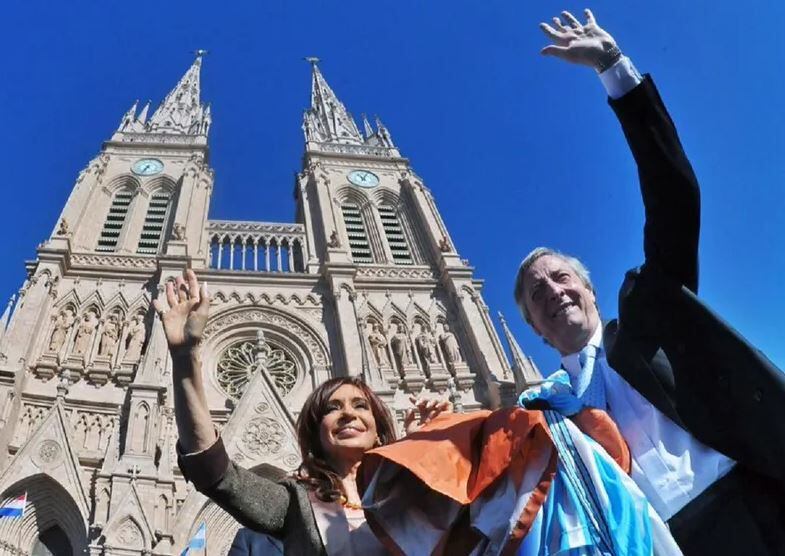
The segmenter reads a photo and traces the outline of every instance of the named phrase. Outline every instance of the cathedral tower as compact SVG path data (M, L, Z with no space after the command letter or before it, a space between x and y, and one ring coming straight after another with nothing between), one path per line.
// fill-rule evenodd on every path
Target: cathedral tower
M315 59L311 59L311 102L303 117L305 144L302 167L295 180L295 223L207 219L214 177L209 165L210 108L200 98L203 51L153 113L149 104L133 103L108 141L80 174L49 238L40 245L11 313L0 319L0 496L5 500L26 491L29 502L24 520L0 522L0 548L11 555L47 549L56 554L88 552L95 555L178 554L201 522L206 522L210 554L224 554L239 524L183 481L176 464L170 362L161 324L149 305L165 284L189 265L210 285L211 307L202 348L208 404L231 457L251 470L269 464L289 472L300 463L293 426L302 403L315 386L335 375L362 375L401 420L411 394L448 395L463 412L510 402L531 371L518 347L511 368L480 292L482 285L451 240L432 195L378 118L372 123L363 115L360 128L325 80Z

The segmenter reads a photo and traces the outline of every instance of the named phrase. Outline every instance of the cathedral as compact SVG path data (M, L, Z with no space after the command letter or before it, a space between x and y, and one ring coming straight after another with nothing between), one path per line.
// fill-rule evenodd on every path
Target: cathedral
M310 107L305 110L302 124L305 140L302 168L294 178L294 222L284 223L208 219L214 176L208 157L211 111L200 95L201 50L186 73L156 109L133 104L95 158L80 172L57 223L26 268L26 280L0 320L0 496L2 504L27 493L24 517L0 519L0 555L178 555L202 523L206 523L208 555L225 554L240 524L185 482L176 464L171 365L162 326L150 303L187 266L211 289L210 315L201 349L210 411L232 458L248 468L293 471L300 461L293 425L304 400L316 385L333 376L361 375L389 406L400 423L412 395L448 396L457 412L512 403L518 391L539 374L501 320L511 359L506 354L471 266L460 256L441 217L434 196L401 152L381 120L356 122L327 83L315 58L310 59L312 78Z

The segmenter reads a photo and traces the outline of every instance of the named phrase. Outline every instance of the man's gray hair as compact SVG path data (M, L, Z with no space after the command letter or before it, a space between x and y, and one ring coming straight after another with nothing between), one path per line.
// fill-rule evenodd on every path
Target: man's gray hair
M524 298L524 290L525 286L524 279L526 272L537 259L546 255L558 257L567 263L581 280L587 288L594 292L594 288L590 278L590 273L586 266L578 259L574 257L546 247L537 247L530 252L523 260L520 264L515 283L514 294L515 301L525 320L531 325L531 319L529 311Z

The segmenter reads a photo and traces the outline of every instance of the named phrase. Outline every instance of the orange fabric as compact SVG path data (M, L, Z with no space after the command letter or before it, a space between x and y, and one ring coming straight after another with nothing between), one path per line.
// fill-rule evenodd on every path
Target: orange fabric
M510 473L518 488L527 465L544 454L550 453L549 463L525 506L511 535L508 546L518 546L528 532L535 517L546 497L556 469L556 452L542 411L531 411L520 408L510 408L493 412L479 411L467 414L442 414L420 430L395 443L368 451L356 477L361 497L381 463L386 460L405 468L431 489L463 505L469 504L479 497L495 480L505 473ZM615 424L604 411L588 408L577 415L575 421L580 430L593 438L628 472L630 464L629 450ZM391 548L396 544L371 517L369 524L385 544ZM459 531L453 530L448 536L460 535Z
M591 437L605 449L607 453L611 456L626 474L631 473L631 458L628 445L621 435L616 424L605 411L594 408L585 408L571 418L581 432Z

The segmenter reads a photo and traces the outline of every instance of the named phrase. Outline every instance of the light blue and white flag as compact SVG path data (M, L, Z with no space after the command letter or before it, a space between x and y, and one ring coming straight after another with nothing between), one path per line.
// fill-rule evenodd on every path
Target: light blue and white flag
M206 523L203 522L184 550L181 552L180 556L186 556L190 554L194 551L203 551L206 546Z
M0 518L6 517L13 518L19 518L23 517L27 499L27 493L25 492L24 494L11 500L0 507Z

